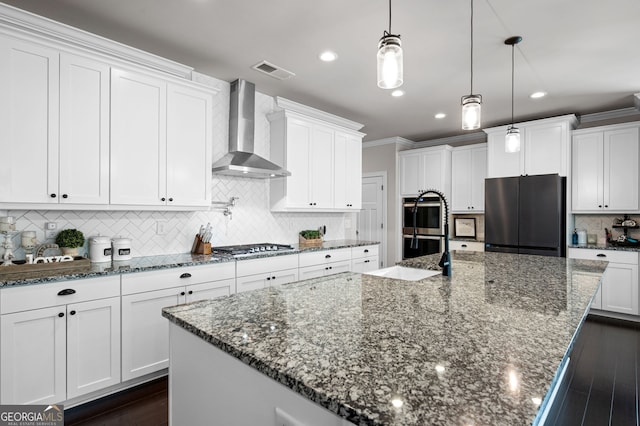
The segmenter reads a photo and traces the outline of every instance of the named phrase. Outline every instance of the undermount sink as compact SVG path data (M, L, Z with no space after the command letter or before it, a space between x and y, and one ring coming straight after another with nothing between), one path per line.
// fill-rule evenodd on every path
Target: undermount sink
M415 268L405 267L396 265L394 266L372 271L366 272L365 274L395 279L410 281L417 281L432 276L441 274L441 271L428 270Z

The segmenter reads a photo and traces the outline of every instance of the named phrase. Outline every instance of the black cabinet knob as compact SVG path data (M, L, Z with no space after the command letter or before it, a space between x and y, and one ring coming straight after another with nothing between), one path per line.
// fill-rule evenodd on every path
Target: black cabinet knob
M59 317L61 318L64 317L64 313L59 313L58 316Z
M75 309L74 311L73 309L71 312L70 310L70 315L75 315L76 313Z
M185 294L184 290L183 292L180 293L181 296L184 296Z
M602 205L598 205L599 208L602 208Z
M310 202L309 205L312 206L314 204Z
M329 268L330 267L325 267L325 270L328 270Z
M171 196L169 199L169 202L173 202L173 198Z
M51 199L52 198L56 198L56 194L55 193L51 193L53 194L50 194Z
M163 201L166 201L165 197L163 197L162 196L161 201L165 202Z
M371 261L369 260L365 260L364 263L368 263Z
M189 290L191 291L188 291L188 294L191 295L193 294L193 291Z
M68 194L64 194L63 193L62 198L67 199L68 198Z
M192 276L190 273L184 273L180 275L180 277L181 279L193 277Z
M608 205L603 206L606 208L608 208Z
M274 276L270 277L274 280L277 278Z
M271 280L271 277L268 277L265 279L270 280Z
M364 253L368 253L369 251L370 250L366 249L365 248Z

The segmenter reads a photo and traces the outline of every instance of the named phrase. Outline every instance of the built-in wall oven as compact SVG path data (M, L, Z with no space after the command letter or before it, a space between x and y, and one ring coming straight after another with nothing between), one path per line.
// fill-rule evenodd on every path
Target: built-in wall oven
M418 200L417 206L415 212L415 219L416 233L418 241L418 249L411 248L411 240L413 236L414 222L414 206L416 206L416 198L403 198L403 259L412 258L442 252L444 229L443 211L441 200L437 197L423 197Z

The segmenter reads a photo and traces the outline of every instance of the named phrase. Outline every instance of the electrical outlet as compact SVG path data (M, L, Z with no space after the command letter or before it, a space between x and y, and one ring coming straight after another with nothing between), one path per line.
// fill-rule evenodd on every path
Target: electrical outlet
M46 222L45 225L44 229L45 237L46 240L50 240L54 239L57 233L57 223L55 222Z
M159 235L164 235L167 233L166 228L166 220L160 220L156 221L156 234Z

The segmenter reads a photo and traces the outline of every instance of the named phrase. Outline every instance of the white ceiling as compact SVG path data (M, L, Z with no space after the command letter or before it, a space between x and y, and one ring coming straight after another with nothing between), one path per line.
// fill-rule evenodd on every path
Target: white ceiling
M460 126L460 97L470 93L470 0L397 0L393 2L392 32L401 34L404 51L404 97L396 98L376 86L376 44L388 25L388 2L384 0L5 0L6 3L194 67L197 71L228 81L241 78L254 82L258 91L287 98L364 124L365 141L397 136L416 141L464 134ZM519 121L570 113L582 114L634 107L634 93L640 92L640 0L474 0L474 92L483 95L483 128L510 122L511 106L511 48L503 43L506 38L516 35L524 37L515 55L515 120ZM295 73L295 77L282 82L253 70L251 66L264 59ZM317 55L326 48L336 51L340 58L335 63L322 63ZM547 97L533 101L528 95L538 89L549 93ZM433 117L438 111L448 114L442 121Z

